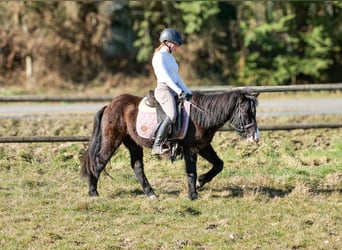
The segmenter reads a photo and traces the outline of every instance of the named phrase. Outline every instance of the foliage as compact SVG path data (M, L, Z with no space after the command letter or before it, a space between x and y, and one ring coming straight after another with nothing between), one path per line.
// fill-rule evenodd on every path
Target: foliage
M304 77L312 82L317 81L323 82L327 80L327 76L323 73L333 62L330 56L333 49L333 43L331 38L322 25L312 26L308 27L305 32L299 31L296 22L296 12L285 16L280 15L278 19L273 18L271 23L263 23L257 24L252 21L245 22L241 22L241 30L243 34L245 51L246 63L240 68L239 75L239 80L255 83L259 85L276 85L289 83L294 84L298 81L297 77Z
M217 15L219 12L219 10L217 2L211 1L204 1L200 2L183 2L176 4L176 8L181 11L181 15L185 25L184 30L185 34L191 34L199 31L204 27L208 27L205 24L211 17Z
M144 62L148 61L151 57L153 53L153 48L158 46L159 40L159 35L162 29L166 27L178 27L179 22L177 21L177 17L178 16L171 14L175 12L173 3L169 1L146 1L142 2L129 2L129 6L134 9L133 14L136 19L135 32L136 30L137 37L134 44L138 49L137 58L136 58L138 62ZM139 14L143 12L143 15ZM138 13L135 15L136 11Z
M158 46L158 38L161 30L166 27L177 28L185 38L186 43L176 55L181 65L180 70L186 80L196 80L201 79L215 84L219 83L239 85L270 85L341 81L342 77L341 46L342 42L341 33L342 6L340 2L334 1L309 2L305 1L269 1L265 2L253 1L228 2L222 1L123 1L74 1L46 3L42 1L27 2L4 2L0 4L0 20L3 25L0 28L0 83L15 83L30 80L54 84L51 76L55 76L62 81L81 84L88 84L101 78L105 73L114 74L119 73L153 75L150 62L154 47ZM27 73L29 59L33 60L33 76Z
M40 2L9 2L7 6L19 8L15 13L16 17L11 25L12 29L6 30L2 30L5 32L3 38L9 37L13 37L12 41L6 39L2 49L9 50L10 55L15 52L15 57L7 56L7 64L14 65L10 69L14 69L15 61L22 69L22 63L27 56L34 58L34 74L37 78L46 76L51 72L56 72L66 81L82 82L86 79L91 79L95 77L94 73L101 67L103 60L102 56L103 52L99 42L101 42L102 33L106 27L106 20L100 17L93 12L96 4L85 4L82 6L78 6L71 2L64 2L51 4ZM78 14L74 15L70 10L78 10Z

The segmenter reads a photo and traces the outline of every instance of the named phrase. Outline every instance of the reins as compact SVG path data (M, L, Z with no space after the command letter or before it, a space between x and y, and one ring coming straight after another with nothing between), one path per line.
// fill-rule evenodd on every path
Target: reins
M190 101L191 106L192 106L198 110L203 113L207 116L209 117L209 113L208 112L197 105L191 102Z

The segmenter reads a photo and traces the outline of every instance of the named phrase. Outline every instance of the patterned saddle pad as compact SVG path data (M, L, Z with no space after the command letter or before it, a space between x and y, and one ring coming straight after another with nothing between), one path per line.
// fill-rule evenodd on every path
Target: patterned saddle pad
M148 139L154 139L155 134L157 129L157 112L155 107L151 107L146 105L145 101L148 97L144 97L140 103L138 108L138 112L136 126L137 132L140 137ZM174 138L168 138L171 139L183 139L185 136L188 128L190 112L190 102L184 100L184 105L182 106L182 110L181 114L182 116L182 123L180 128L177 134Z

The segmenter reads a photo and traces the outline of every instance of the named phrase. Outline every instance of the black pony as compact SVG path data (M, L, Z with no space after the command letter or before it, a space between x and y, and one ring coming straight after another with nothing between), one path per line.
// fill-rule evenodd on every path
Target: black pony
M253 141L258 140L259 134L256 119L257 93L250 90L245 89L215 94L194 93L191 102L190 122L185 138L177 142L182 150L185 162L186 172L188 183L188 193L189 199L193 200L198 198L198 194L196 184L198 178L198 187L202 187L206 183L211 181L223 168L223 161L219 158L211 145L211 141L216 133L226 122L243 137ZM136 131L136 122L139 103L143 98L127 94L123 94L114 98L111 103L97 112L94 118L93 133L89 143L89 147L84 153L81 174L88 178L90 196L98 196L97 185L100 174L114 153L122 143L127 147L130 153L130 163L132 168L146 195L151 198L156 198L155 194L144 173L143 154L143 147L152 148L153 140L145 139L139 136ZM212 167L208 172L202 175L197 178L197 171L196 167L198 154L211 163Z

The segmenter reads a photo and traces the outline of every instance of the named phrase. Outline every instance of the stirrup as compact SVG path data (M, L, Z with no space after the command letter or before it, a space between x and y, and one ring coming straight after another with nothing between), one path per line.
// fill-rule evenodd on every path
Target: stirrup
M154 155L161 155L166 153L169 152L170 149L168 148L164 148L160 145L156 146L155 145L152 149L151 154Z

